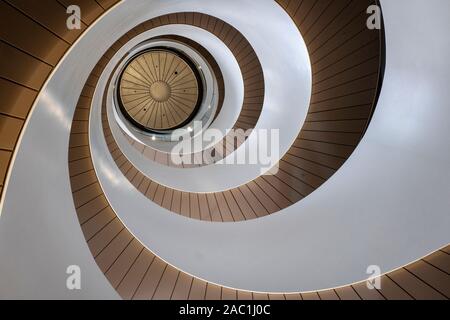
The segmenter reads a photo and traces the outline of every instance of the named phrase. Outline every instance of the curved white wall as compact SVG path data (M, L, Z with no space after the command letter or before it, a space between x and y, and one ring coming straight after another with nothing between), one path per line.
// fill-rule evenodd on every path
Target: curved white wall
M144 215L143 209L153 208L139 193L126 193L127 182L120 188L104 184L105 189L118 213L135 234L154 251L168 261L188 272L210 281L233 287L263 291L307 291L347 284L364 278L367 265L378 264L385 271L404 265L449 243L450 217L448 213L450 188L450 145L449 70L450 42L447 33L450 16L450 3L446 0L383 0L387 41L387 61L385 81L379 104L368 132L352 157L326 184L304 200L278 214L252 221L232 224L208 224L183 218L160 210ZM9 182L0 221L0 298L113 298L117 296L93 261L79 227L71 196L67 165L68 138L73 111L79 94L90 70L114 37L101 42L96 34L103 35L115 31L108 26L113 20L118 28L126 28L130 21L116 20L119 7L96 25L74 48L59 67L38 101L20 145ZM85 288L78 292L69 292L65 287L65 267L70 264L82 265ZM134 205L133 216L125 214L124 201ZM77 68L73 68L82 57L86 64ZM86 50L93 43L97 43L96 49ZM67 94L68 82L72 91ZM21 196L26 192L28 201Z

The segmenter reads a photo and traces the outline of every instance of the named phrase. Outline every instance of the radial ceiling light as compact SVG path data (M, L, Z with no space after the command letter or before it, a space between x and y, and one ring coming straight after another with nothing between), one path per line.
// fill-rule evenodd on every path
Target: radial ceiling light
M180 53L173 50L163 49L153 49L137 55L131 59L122 72L119 82L119 104L122 112L131 123L143 130L153 132L159 132L177 129L187 124L195 115L202 101L202 86L198 72L192 62Z

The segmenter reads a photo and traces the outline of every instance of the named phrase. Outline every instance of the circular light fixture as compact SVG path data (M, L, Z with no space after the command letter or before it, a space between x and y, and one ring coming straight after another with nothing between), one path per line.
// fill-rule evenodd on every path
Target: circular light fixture
M202 82L195 64L180 52L166 48L151 48L153 49L137 54L127 63L120 76L118 88L118 100L120 108L125 117L134 125L140 129L149 132L165 132L182 127L191 121L196 114L201 104L203 96Z

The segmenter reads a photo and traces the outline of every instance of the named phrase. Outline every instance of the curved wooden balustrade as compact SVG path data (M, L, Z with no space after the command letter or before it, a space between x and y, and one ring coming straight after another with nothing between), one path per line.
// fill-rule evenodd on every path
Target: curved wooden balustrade
M214 17L198 13L178 13L155 18L150 21L135 28L129 32L148 30L170 23L192 25L208 31L223 41L228 47L236 59L241 70L244 82L244 101L238 118L232 129L245 131L254 128L260 116L264 99L264 75L258 57L247 40L238 30L221 20ZM228 135L217 145L200 152L191 154L188 161L183 160L182 164L176 164L171 160L170 155L130 139L131 144L150 160L167 166L188 168L206 165L217 162L233 152L246 140L247 136L240 135L237 140L227 139ZM199 44L191 40L178 36L169 35L165 38L181 41L199 51L207 60L212 65L214 73L218 75L219 93L219 105L216 118L222 108L225 91L223 80L219 67L209 52Z
M110 206L97 179L89 152L87 128L87 121L81 121L74 127L69 149L70 171L74 201L81 227L93 256L104 274L123 299L162 299L229 300L244 299L267 300L271 299L294 300L346 300L421 299L450 299L450 246L415 263L381 277L381 290L369 290L364 282L341 288L318 292L289 294L268 294L239 291L211 284L186 274L163 261L142 245L125 227Z
M347 2L319 1L291 1L288 5L281 3L294 20L305 39L310 53L313 70L312 100L306 121L297 139L286 155L280 160L278 173L260 177L240 187L222 192L204 194L181 192L161 185L142 175L123 155L112 137L107 121L103 121L105 134L109 147L118 166L136 188L151 200L167 209L190 218L218 222L223 221L227 222L253 219L277 212L301 200L319 187L337 171L354 150L362 137L369 122L376 101L382 65L382 36L380 32L367 29L365 22L367 17L365 10L373 1L351 1ZM170 165L169 156L147 148L138 149L154 161Z
M2 23L0 30L0 54L2 58L0 65L0 194L1 197L6 177L20 134L34 102L49 75L67 51L89 26L119 1L115 0L50 0L40 1L18 0L1 0L0 5L0 19ZM80 30L68 30L66 23L68 17L66 10L69 5L78 5L82 13Z
M302 294L274 295L236 291L207 283L192 277L166 264L146 249L126 230L110 207L101 189L92 167L87 138L89 106L81 98L72 130L69 164L75 203L82 228L92 252L100 268L122 297L126 299L356 299L448 299L450 295L450 247L445 248L417 262L382 277L382 290L367 290L364 283L327 291ZM352 77L359 70L376 63L379 68L379 36L363 28L364 10L370 1L349 1L279 0L280 5L293 17L308 44L315 77L313 100L303 134L297 140L286 161L281 162L285 171L318 186L337 170L351 153L359 140L370 117L377 82L375 73L360 74L361 79ZM64 54L89 25L118 1L112 0L47 0L43 1L5 0L0 3L0 17L6 27L0 29L0 51L3 57L0 70L0 195L4 188L4 180L19 136L32 105L47 78ZM72 3L82 7L82 29L69 31L66 27L66 7ZM275 180L259 182L268 193L289 190L294 193L285 181L298 181L293 177L284 181ZM93 90L97 78L92 74L84 94ZM301 159L301 168L293 167L288 160ZM340 85L336 86L336 79L342 79ZM138 172L132 181L141 178Z
M99 266L113 286L124 299L258 299L321 299L326 300L339 299L343 300L358 299L448 299L450 295L450 251L449 246L417 262L381 277L381 290L368 290L365 282L326 291L280 295L245 292L217 286L192 277L165 263L140 244L123 225L109 205L95 176L88 146L87 118L78 113L78 124L73 128L70 153L70 169L75 203L82 228L91 250ZM374 85L371 96L367 96L365 90L352 92L348 87L361 85L359 80L357 85L341 85L351 92L347 95L339 95L337 89L341 86L329 85L333 96L323 101L317 98L313 100L307 123L318 123L329 122L337 126L333 121L354 122L353 131L362 133L369 117L377 81L375 77L369 77L372 81L365 82L367 86ZM314 130L314 125L309 124L310 135L319 134L317 141L300 136L294 147L308 153L304 157L314 157L318 165L333 155L337 158L342 157L341 161L335 162L335 168L327 173L332 174L352 151L353 145L339 142L339 138L329 141ZM337 64L329 64L325 69L341 68L341 72L330 75L328 79L343 79L348 74L354 75L353 68L357 69L366 55L353 47L353 55L343 57L336 53L329 53L328 56L336 54ZM121 169L139 189L143 190L142 182L145 177L122 159ZM167 202L166 193L149 184L145 188L153 190L159 202ZM361 45L365 53L376 50L378 41L375 36L371 41L372 48ZM352 99L367 103L361 106L350 106L344 103L343 108L335 107L346 101L351 104ZM357 66L339 65L340 59L353 62ZM293 9L289 5L297 2L291 1L281 3L287 8ZM106 139L111 146L115 143L110 134ZM351 24L352 19L341 22L342 25ZM372 63L379 67L379 56ZM344 32L346 36L352 38L355 34ZM364 126L361 120L365 114L366 118ZM346 129L340 137L345 140ZM107 121L103 117L103 123L107 129ZM317 68L321 58L314 62ZM326 147L326 152L321 151L320 146ZM88 114L89 105L83 113ZM321 88L315 97L320 97ZM334 4L330 0L328 8ZM239 205L232 209L238 211ZM360 125L358 131L355 123ZM326 16L324 12L319 16ZM354 9L350 12L359 12ZM340 20L334 17L333 21ZM321 82L314 81L315 85ZM334 120L327 117L336 117ZM325 54L322 59L327 59Z
M317 292L289 294L270 294L246 292L218 286L201 280L184 273L163 261L142 245L125 227L110 206L99 184L93 166L88 143L88 119L83 115L88 114L89 107L81 107L72 130L69 153L69 165L74 201L81 227L93 256L102 271L123 299L167 299L182 300L186 299L199 300L234 300L238 299L249 300L303 300L377 300L450 299L450 247L445 248L419 261L381 277L381 290L369 290L364 282L340 288ZM136 182L143 178L136 175L132 180ZM131 169L127 174L129 180L134 173Z

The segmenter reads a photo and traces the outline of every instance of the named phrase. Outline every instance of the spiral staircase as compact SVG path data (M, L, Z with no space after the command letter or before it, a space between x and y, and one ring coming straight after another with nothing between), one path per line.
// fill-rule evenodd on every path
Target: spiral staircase
M447 35L450 4L445 0L259 0L181 0L41 0L0 0L0 55L0 298L40 299L271 300L349 300L450 299L449 130L446 119L450 116L448 82L450 44ZM227 159L249 153L260 131L279 130L279 153L270 159L270 168L261 164L223 164ZM181 132L185 139L197 141L196 123L201 132L219 128L224 134L187 152L180 162L174 161L173 150ZM82 271L82 290L68 290L65 285L69 265L78 265ZM80 7L81 29L67 29L67 9L74 4ZM382 7L382 29L367 28L369 6ZM367 267L375 265L381 269L379 288L369 289ZM241 133L230 139L229 128Z

